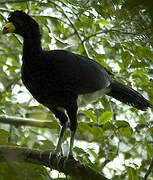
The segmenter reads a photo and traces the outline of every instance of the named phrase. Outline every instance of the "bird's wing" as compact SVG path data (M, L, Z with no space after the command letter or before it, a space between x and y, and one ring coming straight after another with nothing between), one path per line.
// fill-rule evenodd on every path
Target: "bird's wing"
M56 50L52 51L48 51L48 65L50 74L49 78L53 81L57 83L55 84L64 90L64 89L68 88L77 94L82 94L94 92L101 89L107 88L110 84L111 81L108 73L104 67L93 60L86 57L62 50Z

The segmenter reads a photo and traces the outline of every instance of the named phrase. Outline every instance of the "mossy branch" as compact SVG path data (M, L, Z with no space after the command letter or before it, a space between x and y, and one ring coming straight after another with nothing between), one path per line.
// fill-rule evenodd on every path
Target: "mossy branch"
M66 161L65 165L64 163L65 157L61 156L60 157L55 154L51 156L50 157L51 150L41 151L28 149L28 148L15 147L5 146L0 146L0 162L5 162L9 163L16 162L20 162L20 163L24 162L42 165L48 167L52 169L55 169L68 175L72 177L74 178L72 179L83 180L87 179L90 180L94 180L92 179L101 180L108 180L107 178L102 175L98 172L91 168L85 165L84 165L77 161L73 159L72 161Z

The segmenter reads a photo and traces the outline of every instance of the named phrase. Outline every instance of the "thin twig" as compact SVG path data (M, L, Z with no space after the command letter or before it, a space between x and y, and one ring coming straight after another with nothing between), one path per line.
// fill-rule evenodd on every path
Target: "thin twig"
M9 12L7 13L13 12L13 10L2 8L0 8L0 11L3 12Z
M0 4L11 3L20 3L18 2L23 3L30 1L36 2L34 1L40 2L36 0L19 0L21 1L17 0L0 0Z
M39 17L51 19L57 20L63 22L65 24L69 25L67 22L57 17L45 15L31 14L32 17Z
M80 36L79 32L76 27L72 22L63 9L63 8L54 2L50 0L47 1L51 3L60 9L62 13L66 18L69 22L77 35L81 42L84 48L84 50L86 54L87 57L89 57L89 54L87 49L85 45L85 43L82 39L81 34Z
M115 29L106 29L108 30L99 31L93 34L92 34L89 36L85 38L84 38L83 42L89 40L91 38L101 34L112 32L116 32L122 34L128 35L137 36L142 33L137 34L139 33L136 33L128 32L124 31Z
M17 83L21 78L19 74L17 74L17 77L8 83L5 87L5 91L9 91L12 87L12 85L18 84Z
M153 158L152 158L149 168L146 173L143 179L143 180L147 180L148 177L152 171L153 167Z

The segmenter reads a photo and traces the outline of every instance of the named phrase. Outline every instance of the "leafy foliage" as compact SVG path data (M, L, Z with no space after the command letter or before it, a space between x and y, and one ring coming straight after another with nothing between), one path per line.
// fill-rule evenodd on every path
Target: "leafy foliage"
M151 1L145 1L119 0L113 1L103 0L79 1L73 0L53 1L49 0L43 1L38 0L29 2L16 2L10 1L10 3L0 2L0 28L5 24L8 13L13 10L21 9L30 13L37 21L40 25L43 39L42 44L45 49L64 49L90 57L97 61L109 69L114 75L117 80L132 87L144 95L148 99L153 102L153 68L153 35L152 25L153 19L152 10L150 10L150 5ZM106 177L116 179L141 179L146 173L153 154L153 120L151 109L146 112L141 112L120 103L109 97L105 97L79 111L79 126L77 134L77 144L74 149L76 153L76 158L82 162L105 174ZM0 113L9 115L47 120L52 119L53 123L52 129L21 127L16 128L12 126L0 124L0 145L16 145L25 146L31 148L46 149L55 148L59 127L53 115L35 101L23 86L20 77L20 71L22 52L22 38L15 35L3 36L0 33L0 100L1 104L0 109ZM53 174L41 166L26 164L19 165L19 164L12 165L5 163L0 163L0 179L50 179L54 177ZM69 144L66 140L63 147L66 152ZM65 139L70 136L67 131ZM62 175L63 179L66 177Z

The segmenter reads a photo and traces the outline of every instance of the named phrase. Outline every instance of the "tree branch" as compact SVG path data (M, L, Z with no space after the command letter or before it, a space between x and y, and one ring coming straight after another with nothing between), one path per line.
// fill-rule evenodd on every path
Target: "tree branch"
M86 54L87 57L89 57L89 54L84 41L83 41L81 36L78 30L74 24L73 24L71 20L67 15L61 6L57 4L51 0L48 0L48 2L52 3L52 4L60 9L62 13L68 21L74 30L74 31L80 40L84 48L84 50Z
M153 158L152 158L149 168L146 173L143 179L143 180L147 180L148 177L152 171L153 167Z
M19 3L23 2L34 1L38 1L36 0L0 0L0 4L11 3L18 3L21 2Z
M101 34L105 34L110 32L114 32L119 33L124 35L128 35L137 36L141 34L142 33L137 34L139 33L128 32L116 29L106 29L106 30L95 32L97 33L92 34L89 36L85 38L84 38L83 42L84 42L90 39L91 38Z
M0 146L0 162L10 162L8 163L15 162L25 162L42 165L47 167L52 168L71 176L75 179L84 180L84 179L93 180L93 179L100 180L108 180L107 178L102 175L98 172L91 168L82 164L79 162L75 160L64 162L65 158L62 156L61 156L57 158L57 155L55 154L51 155L51 157L50 158L50 152L51 154L52 150L41 151L28 149L28 148L15 147L5 146ZM59 159L60 157L60 161Z
M14 11L12 10L11 10L4 8L0 8L0 11L3 12L8 12L9 13ZM1 0L0 3L1 5Z
M37 127L46 128L59 128L58 124L53 123L53 121L52 120L48 120L47 122L47 120L43 121L44 120L38 120L27 118L23 118L11 116L4 115L0 115L0 123L8 124L16 126L16 127L24 125L29 126Z
M35 127L46 128L50 128L55 129L59 128L58 124L54 123L52 119L50 120L43 120L35 119L25 118L12 116L4 115L0 115L0 123L6 124L13 125L17 127L22 126L30 126ZM85 122L88 126L93 127L93 126L98 128L99 127L103 127L103 123L102 125L99 125L95 123ZM68 126L69 128L69 124L68 122Z

